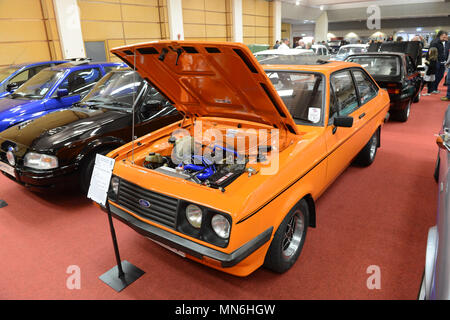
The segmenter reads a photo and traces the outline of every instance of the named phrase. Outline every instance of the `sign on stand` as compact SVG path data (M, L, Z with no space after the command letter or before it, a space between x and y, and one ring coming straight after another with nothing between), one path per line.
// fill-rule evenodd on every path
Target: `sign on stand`
M125 288L144 274L144 272L126 260L121 261L116 235L112 219L111 211L109 203L107 199L107 195L115 162L114 159L98 154L97 153L93 172L91 178L90 185L87 197L105 207L107 211L110 229L117 265L106 272L98 278L115 290L119 292Z
M107 195L114 166L115 160L100 154L96 154L95 164L92 175L89 189L87 197L100 204L104 206L106 205Z

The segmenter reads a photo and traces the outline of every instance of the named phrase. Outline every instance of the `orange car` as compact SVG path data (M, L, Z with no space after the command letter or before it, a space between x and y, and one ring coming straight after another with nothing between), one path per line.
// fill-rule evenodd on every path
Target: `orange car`
M363 165L371 165L380 144L381 127L388 117L389 97L360 65L344 62L317 62L305 65L260 65L246 46L238 43L161 41L116 48L111 51L133 68L164 95L184 116L183 120L140 138L111 152L108 156L116 160L108 196L112 215L143 235L182 255L209 266L237 276L246 276L263 265L276 272L284 272L292 266L301 252L308 228L316 226L315 202L325 190L353 160Z

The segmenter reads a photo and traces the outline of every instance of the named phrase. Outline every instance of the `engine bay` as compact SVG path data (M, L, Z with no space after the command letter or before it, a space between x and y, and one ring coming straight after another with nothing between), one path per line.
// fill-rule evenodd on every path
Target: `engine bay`
M251 176L259 172L258 164L266 160L268 154L271 150L271 146L266 145L258 146L255 139L247 134L245 137L238 135L237 130L233 131L227 130L226 133L230 138L230 131L233 139L227 139L226 143L218 142L211 139L203 139L197 140L183 129L179 130L175 130L170 136L160 140L155 143L160 148L150 148L155 152L150 152L146 154L142 164L146 169L153 170L159 173L178 178L190 181L213 188L222 190L240 176L245 173ZM249 148L249 140L256 142L256 148ZM242 143L237 143L239 140L244 142L245 148ZM234 146L236 143L242 147L239 148Z

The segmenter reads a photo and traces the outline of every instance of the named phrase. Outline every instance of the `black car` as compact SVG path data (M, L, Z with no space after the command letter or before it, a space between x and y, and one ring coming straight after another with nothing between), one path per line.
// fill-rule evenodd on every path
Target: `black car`
M327 43L328 45L329 50L330 54L336 54L339 50L340 47L344 45L349 44L349 42L345 40L332 40Z
M95 160L96 153L105 154L130 141L132 137L133 119L133 107L135 116L134 127L134 135L138 137L182 119L181 115L167 100L136 73L130 69L121 69L109 73L101 79L84 99L70 108L53 112L42 117L19 124L0 133L0 171L9 178L22 185L36 190L71 183L71 179L77 179L83 192L87 192Z
M423 80L420 72L417 67L417 62L421 56L421 46L404 42L402 43L393 43L379 44L369 47L369 51L379 50L376 52L370 52L352 55L347 58L346 61L358 63L364 67L371 75L381 88L385 88L388 92L391 100L390 111L392 118L402 122L407 121L410 115L411 103L418 102L420 98L420 94L423 84Z

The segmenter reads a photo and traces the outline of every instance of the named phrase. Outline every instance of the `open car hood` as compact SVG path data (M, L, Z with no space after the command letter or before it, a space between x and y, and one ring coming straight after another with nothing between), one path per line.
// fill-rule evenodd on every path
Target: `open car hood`
M158 41L114 48L110 51L132 67L135 66L137 72L159 91L180 111L191 117L200 117L205 116L231 118L257 122L275 127L288 133L298 133L293 119L261 66L247 47L239 43L232 43L189 41Z

